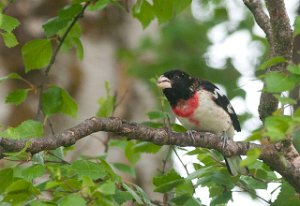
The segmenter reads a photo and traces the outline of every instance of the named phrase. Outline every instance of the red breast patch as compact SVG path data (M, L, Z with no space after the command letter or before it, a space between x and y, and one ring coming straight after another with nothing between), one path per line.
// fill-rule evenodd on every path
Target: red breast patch
M197 91L194 96L193 96L187 100L179 100L179 102L175 105L177 106L172 107L173 112L178 116L183 117L188 117L192 115L197 108L199 104L199 97Z

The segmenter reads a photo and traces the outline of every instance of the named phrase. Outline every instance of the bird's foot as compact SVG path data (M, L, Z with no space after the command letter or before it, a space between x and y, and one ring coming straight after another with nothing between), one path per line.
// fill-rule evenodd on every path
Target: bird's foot
M194 146L196 143L195 137L193 133L198 131L194 130L187 130L188 135L192 138Z
M226 132L224 131L223 130L221 139L223 140L223 144L222 148L224 149L227 145L228 136Z

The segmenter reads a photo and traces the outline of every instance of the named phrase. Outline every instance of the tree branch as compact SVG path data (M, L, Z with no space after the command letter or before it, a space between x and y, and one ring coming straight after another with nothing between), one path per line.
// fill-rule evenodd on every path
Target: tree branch
M46 150L52 150L62 146L70 146L74 144L79 140L93 133L101 131L110 132L124 136L125 136L129 139L135 139L143 141L148 141L158 145L167 145L188 146L203 147L211 149L216 149L225 154L223 155L230 156L239 154L241 155L245 154L249 149L258 148L261 146L253 143L236 142L228 140L226 148L223 148L223 143L220 138L220 137L212 133L191 131L190 133L178 133L169 131L165 129L160 129L150 128L140 124L128 122L119 118L101 118L93 117L86 120L74 127L57 134L48 136L41 138L35 138L27 140L17 140L4 138L0 138L0 157L3 157L5 152L17 152L22 150L25 146L27 142L31 143L26 150L26 151L34 154L35 153ZM189 134L192 132L193 135Z
M264 13L262 4L260 0L243 0L245 5L247 6L252 13L257 23L262 29L265 33L270 46L270 57L283 56L287 61L291 61L292 55L293 41L292 30L290 26L290 22L286 10L285 5L283 0L265 0L268 12L270 17L269 18L265 12ZM264 120L268 116L272 115L273 112L277 110L278 106L278 100L272 94L268 93L262 93L258 110L261 120ZM268 69L268 72L272 71L281 72L287 71L286 70L287 63L282 63L275 65Z
M270 44L271 45L273 45L274 40L273 39L272 29L271 25L270 20L267 14L264 12L263 7L261 0L243 0L244 3L252 13L254 17L256 22L266 35L267 39ZM271 46L270 49L270 53L274 53L273 47Z
M265 0L268 11L270 16L270 20L272 31L272 33L274 40L272 47L274 47L274 56L282 56L289 61L290 61L292 57L293 39L292 29L291 29L289 17L288 17L284 2L283 0ZM278 68L277 66L277 71L284 71L286 66L286 64L282 64L282 66Z
M42 138L34 138L26 140L17 140L4 138L0 138L0 158L4 157L5 153L21 151L27 145L26 152L34 154L46 150L52 150L62 146L70 146L74 144L79 140L93 133L101 131L110 132L117 134L121 136L125 136L129 139L134 139L144 141L148 141L158 145L192 146L218 150L226 156L241 155L245 155L250 149L259 148L262 150L261 159L273 169L282 175L290 184L294 186L297 191L300 191L300 158L296 150L290 145L286 147L282 141L276 144L265 144L261 145L253 143L240 142L236 142L232 140L227 141L226 147L223 147L223 142L220 137L212 133L192 131L183 133L172 132L167 129L159 128L160 129L146 127L142 124L133 123L117 118L101 118L93 117L86 120L76 126L54 135L50 135ZM285 144L289 143L288 140Z

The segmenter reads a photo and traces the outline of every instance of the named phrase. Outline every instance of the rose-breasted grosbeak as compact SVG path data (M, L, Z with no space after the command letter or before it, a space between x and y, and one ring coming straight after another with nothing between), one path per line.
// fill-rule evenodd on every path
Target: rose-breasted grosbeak
M200 131L210 132L218 135L226 140L226 138L233 138L235 130L239 132L241 130L238 118L227 97L223 94L221 92L218 87L211 82L192 77L180 70L173 70L167 72L160 76L157 83L170 103L172 110L181 123L188 129ZM232 157L224 157L228 170L232 175L243 174L247 174L249 169L239 166L241 160L241 156L234 156Z

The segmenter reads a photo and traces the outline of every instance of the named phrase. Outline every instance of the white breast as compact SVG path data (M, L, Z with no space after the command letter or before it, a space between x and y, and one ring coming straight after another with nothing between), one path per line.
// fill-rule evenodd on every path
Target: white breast
M200 90L199 93L199 105L191 117L187 118L177 117L184 127L195 130L200 131L204 131L214 133L220 135L224 132L226 132L228 137L232 138L234 134L234 131L230 117L223 108L222 108L215 103L212 98L213 98L211 93L204 90ZM195 120L198 120L198 125L197 123Z

